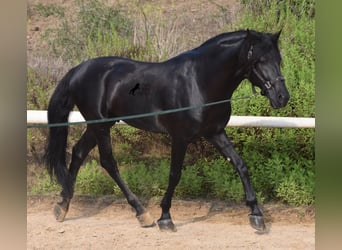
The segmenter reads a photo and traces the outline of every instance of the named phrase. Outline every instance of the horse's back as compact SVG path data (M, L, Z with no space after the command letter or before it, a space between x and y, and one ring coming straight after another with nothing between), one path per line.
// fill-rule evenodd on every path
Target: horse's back
M204 101L203 94L198 84L197 73L191 59L190 61L186 53L184 56L180 56L162 63L154 63L140 62L128 59L117 57L108 57L91 59L79 65L78 69L71 82L71 88L75 103L86 120L137 115L193 106L200 106ZM154 115L144 118L126 120L127 123L137 128L149 131L167 133L191 131L198 131L202 125L203 115L203 107L190 110L166 115Z
M159 63L146 63L118 57L99 57L84 62L78 65L70 81L70 91L76 105L86 120L123 116L159 111L157 107L161 106L164 99L162 93L162 81L157 79ZM154 116L146 119L132 120L132 123L137 123L136 127L140 127L143 129L160 132L165 132L165 129L158 125Z

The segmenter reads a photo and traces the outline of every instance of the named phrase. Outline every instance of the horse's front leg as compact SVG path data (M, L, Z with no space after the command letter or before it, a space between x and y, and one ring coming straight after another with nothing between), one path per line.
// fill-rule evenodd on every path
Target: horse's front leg
M255 229L259 231L265 231L266 229L262 213L258 205L256 196L250 181L248 170L246 164L234 149L232 144L228 138L224 130L222 132L206 138L209 142L213 144L227 160L231 162L240 176L244 189L246 197L246 203L251 209L251 213L249 217L251 226Z
M161 202L162 214L158 221L158 225L160 230L176 231L175 225L172 221L170 211L173 194L176 187L180 180L182 168L186 150L188 145L182 141L177 140L173 138L172 142L171 157L171 165L169 177L169 182L167 190Z

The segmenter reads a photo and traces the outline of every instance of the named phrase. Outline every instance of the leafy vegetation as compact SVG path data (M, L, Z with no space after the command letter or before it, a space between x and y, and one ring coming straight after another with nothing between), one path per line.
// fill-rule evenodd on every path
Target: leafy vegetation
M38 4L29 9L44 17L52 15L61 17L60 25L53 29L47 30L44 36L49 45L48 54L51 59L62 58L64 63L75 64L88 58L107 55L118 55L146 61L159 61L183 49L184 43L180 43L182 29L176 27L175 19L163 20L157 25L151 22L151 16L156 14L148 5L137 8L134 13L105 4L98 0L77 0L74 19L65 18L65 10L59 6ZM263 97L259 96L251 99L233 102L233 115L289 116L315 117L315 32L315 10L314 1L310 0L249 1L245 0L241 2L241 15L236 23L227 22L224 31L247 28L273 32L282 29L280 44L283 60L282 71L286 79L291 96L291 100L286 108L274 111ZM315 170L314 130L307 129L228 128L227 132L233 140L237 150L247 163L253 184L260 202L277 201L293 205L305 205L314 204ZM137 195L148 198L153 196L161 197L166 190L169 170L169 136L151 134L125 126L113 128L112 134L115 139L115 154L120 166L122 177ZM176 196L180 198L215 198L239 202L243 202L244 196L241 182L232 165L220 157L213 147L202 140L189 147L181 180L176 190ZM119 188L99 165L98 152L95 150L86 161L78 176L75 193L98 195L110 194L118 196L122 195ZM46 109L49 97L60 76L56 74L53 67L43 70L28 66L28 76L27 109ZM37 180L35 185L29 189L29 193L55 193L61 190L44 172L36 175ZM28 134L28 155L37 154L38 147L42 149L44 130L33 129ZM85 127L80 126L70 129L69 144L73 145ZM249 95L251 91L250 83L244 82L234 94L235 97ZM142 18L143 28L136 29L138 12ZM165 39L168 27L173 27L169 32L173 35ZM221 14L228 10L220 8Z

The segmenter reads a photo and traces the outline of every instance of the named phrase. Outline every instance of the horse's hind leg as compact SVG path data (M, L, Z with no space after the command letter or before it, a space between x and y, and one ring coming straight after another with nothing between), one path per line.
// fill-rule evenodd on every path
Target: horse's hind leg
M96 126L95 132L97 140L100 156L101 165L109 174L115 181L125 196L128 202L136 211L136 215L142 227L150 227L155 225L154 221L150 215L143 206L135 195L129 188L122 179L119 172L117 165L112 153L112 150L110 134L110 127L105 126L101 127L100 126Z
M73 196L74 190L74 186L78 172L84 160L90 151L95 147L96 143L96 139L92 133L92 132L87 129L84 133L81 138L73 148L72 153L72 158L69 169L69 173L66 185L63 186L63 190L61 194L63 199L61 202L57 203L54 209L54 213L57 221L63 222L68 211L70 202Z
M241 179L244 189L246 196L246 203L251 209L250 219L250 223L252 227L259 231L265 231L266 229L262 213L258 205L256 196L250 181L248 170L246 165L240 156L235 151L232 144L223 130L222 132L207 138L206 139L214 145L220 152L225 158L233 164Z

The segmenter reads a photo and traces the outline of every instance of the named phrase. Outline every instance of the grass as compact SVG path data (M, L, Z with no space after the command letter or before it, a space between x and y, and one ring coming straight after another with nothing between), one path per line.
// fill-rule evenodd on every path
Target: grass
M172 18L164 17L161 9L153 8L151 4L137 5L129 11L106 5L101 1L95 0L77 0L74 19L65 18L66 11L59 6L51 4L38 4L30 8L31 16L34 11L43 17L53 15L61 18L60 26L46 30L45 39L50 46L45 54L49 55L47 62L28 67L28 76L27 109L46 109L50 95L61 76L56 63L72 65L91 57L106 55L118 55L146 61L161 61L186 49L190 42L182 40L183 27L179 27L177 16ZM281 110L272 110L266 99L262 96L233 103L233 115L289 116L308 117L315 117L315 39L314 2L294 0L270 1L240 1L243 7L237 22L231 23L228 18L223 18L228 9L218 5L220 22L226 22L225 31L246 28L275 32L281 29L280 46L283 58L282 71L286 79L291 98L288 106ZM315 166L314 130L308 129L228 128L227 132L232 139L237 150L249 167L252 182L260 202L276 201L293 205L309 205L315 203ZM137 195L143 197L160 197L164 194L168 182L170 141L168 136L152 134L125 126L112 129L112 137L115 138L114 153L119 163L122 177ZM232 165L220 157L213 147L202 140L189 147L181 180L176 190L176 196L180 198L215 198L239 202L243 202L244 196L241 182ZM100 166L98 153L95 149L86 161L78 176L76 187L76 194L107 195L122 196L120 189ZM60 192L58 185L51 181L45 172L40 172L35 175L36 183L28 192L36 194ZM28 136L28 154L37 158L42 155L46 131L29 130ZM234 97L250 95L251 91L250 83L244 82L234 93ZM74 127L70 130L69 145L73 145L85 127Z
M65 13L64 8L55 4L49 4L37 3L31 11L36 11L38 14L39 15L43 17L56 16L62 18L66 17L65 16Z
M314 139L308 140L299 140L295 129L290 129L291 133L284 133L279 129L263 129L257 134L254 129L248 129L242 133L239 128L230 129L230 134L237 141L236 148L248 164L252 182L255 188L260 203L276 201L292 205L314 205L314 167L314 157L313 153ZM244 195L241 182L232 165L218 155L214 149L207 149L206 154L196 161L187 158L181 180L176 190L175 196L179 198L212 198L240 202L244 200ZM168 157L155 158L147 156L142 156L143 149L138 149L133 145L140 141L139 137L126 144L126 151L115 149L115 153L120 164L120 170L122 177L134 193L143 198L161 197L166 190L170 163ZM76 194L111 195L122 197L121 191L99 164L97 160L93 160L87 162L80 171L76 184ZM32 189L30 193L39 194L48 192L60 192L55 182L49 187L50 178L44 173L38 179L36 186ZM268 138L271 134L278 138L272 144ZM128 157L130 151L134 152L138 156ZM190 158L197 157L190 154ZM122 129L124 133L127 127ZM194 150L190 148L188 152Z
M249 151L250 158L246 157L252 174L252 182L257 190L259 202L278 201L292 205L310 205L314 204L314 174L311 170L311 162L307 162L304 167L301 162L297 162L285 154L276 154L271 158L258 157L259 152ZM222 158L213 158L203 158L194 164L186 167L183 171L181 180L176 190L175 196L179 198L213 198L238 202L242 202L244 198L244 194L241 182L232 165ZM145 161L137 161L120 167L122 177L136 195L143 198L160 197L165 193L168 181L169 165L169 160L165 160L151 162L147 165ZM96 196L107 195L114 195L118 197L122 197L122 193L116 184L100 166L95 159L86 163L79 173L75 188L75 194L91 194ZM31 189L30 193L35 194L55 193L61 191L56 182L50 182L50 178L45 174L36 177L38 180L35 186ZM260 164L263 159L264 163Z

